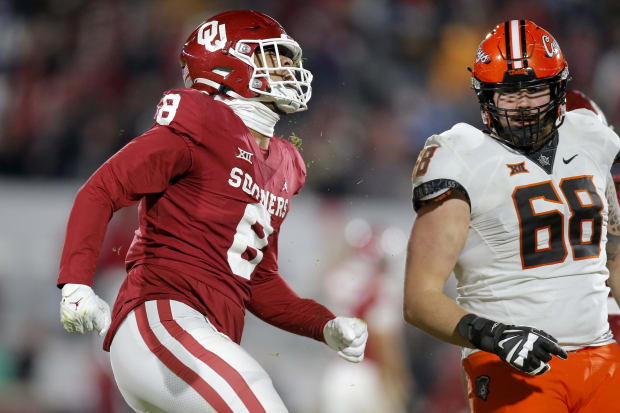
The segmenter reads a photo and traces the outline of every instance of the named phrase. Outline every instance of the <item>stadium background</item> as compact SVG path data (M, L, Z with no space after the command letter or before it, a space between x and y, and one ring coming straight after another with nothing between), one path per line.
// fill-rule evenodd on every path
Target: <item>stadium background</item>
M424 139L461 121L479 125L479 113L465 66L472 65L476 46L492 25L510 18L529 18L555 35L567 59L573 79L569 86L586 92L601 106L612 124L620 124L620 3L613 1L485 1L375 0L255 1L3 0L0 9L0 412L127 412L109 379L106 357L98 336L68 336L58 321L59 291L54 287L66 220L77 188L107 157L151 126L154 109L163 90L182 86L177 56L186 35L203 19L227 9L252 8L274 16L303 47L306 65L315 75L310 111L282 119L276 131L286 138L294 134L303 139L303 156L308 166L308 184L296 200L282 232L280 259L283 274L300 295L309 296L347 312L348 304L329 292L335 288L329 277L344 260L355 260L371 239L375 254L383 254L388 276L380 278L397 297L383 311L392 313L395 352L400 351L411 380L403 384L410 412L457 412L465 409L458 369L458 350L428 337L401 321L399 300L406 238L412 222L409 175ZM342 362L319 343L284 333L249 316L243 344L267 370L292 412L340 412L339 407L321 408L323 376L329 366ZM123 274L123 258L135 226L135 211L130 208L114 217L102 254L94 287L111 302ZM343 395L354 386L343 381ZM358 275L353 271L349 280L355 282Z

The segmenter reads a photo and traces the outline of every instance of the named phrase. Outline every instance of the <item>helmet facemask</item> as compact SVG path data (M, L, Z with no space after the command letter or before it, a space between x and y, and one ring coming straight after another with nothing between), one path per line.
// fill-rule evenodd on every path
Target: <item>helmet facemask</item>
M568 79L568 68L555 77L543 79L529 78L523 76L510 78L507 76L502 83L483 83L472 77L472 82L480 103L483 121L490 131L496 138L509 145L523 151L529 152L538 150L555 136L555 132L563 122L565 113L566 84ZM508 94L524 90L529 94L541 93L549 89L549 102L533 107L509 109L501 108L497 106L494 99L495 93Z
M491 136L512 147L526 153L537 151L558 135L557 131L564 119L566 108L566 86L569 79L568 65L555 38L548 32L531 21L512 19L496 25L484 38L477 49L472 74L472 85L479 101L483 121Z
M284 38L276 39L246 40L239 40L230 54L248 64L252 69L249 84L249 90L259 95L256 99L262 102L273 102L278 109L285 113L292 113L307 110L307 104L311 97L311 82L313 77L310 71L303 68L301 47L293 40ZM282 56L288 57L292 61L292 65L282 65ZM254 50L253 55L247 55L250 50Z

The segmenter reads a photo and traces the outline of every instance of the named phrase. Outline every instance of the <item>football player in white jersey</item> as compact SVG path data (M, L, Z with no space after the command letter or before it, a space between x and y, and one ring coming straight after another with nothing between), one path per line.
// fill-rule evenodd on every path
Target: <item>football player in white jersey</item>
M481 106L484 131L461 122L446 132L428 138L412 174L414 207L417 212L410 239L406 271L404 316L410 323L444 341L463 347L463 365L467 378L469 406L473 412L601 412L620 411L620 406L612 407L620 384L620 349L614 343L607 319L607 278L615 297L620 297L620 266L611 263L609 272L605 262L616 257L619 246L608 234L608 223L620 215L616 207L610 208L607 193L607 175L620 150L620 138L588 109L565 112L566 85L569 78L568 67L555 37L529 20L510 20L495 27L482 41L476 53L471 83ZM458 281L456 303L443 293L444 284L453 269Z

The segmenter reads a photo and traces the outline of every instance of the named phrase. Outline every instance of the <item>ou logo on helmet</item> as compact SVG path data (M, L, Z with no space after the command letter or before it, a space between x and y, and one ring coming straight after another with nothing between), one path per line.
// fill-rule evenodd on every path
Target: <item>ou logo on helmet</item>
M218 25L218 21L211 21L202 25L199 29L197 35L197 43L203 45L207 51L214 52L223 48L227 42L225 24ZM219 34L219 40L215 39Z
M543 44L546 54L548 57L552 57L559 52L560 49L558 44L556 40L551 38L547 35L543 35L542 38Z

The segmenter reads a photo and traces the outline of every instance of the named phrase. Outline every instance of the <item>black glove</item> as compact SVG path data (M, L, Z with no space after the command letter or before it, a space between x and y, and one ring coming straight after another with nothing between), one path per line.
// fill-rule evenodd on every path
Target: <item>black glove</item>
M479 349L496 354L504 361L521 371L531 375L540 375L548 371L551 367L548 363L554 355L564 360L569 356L558 344L555 338L541 330L523 326L506 325L471 314L466 314L457 325L457 332Z

